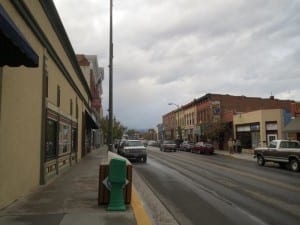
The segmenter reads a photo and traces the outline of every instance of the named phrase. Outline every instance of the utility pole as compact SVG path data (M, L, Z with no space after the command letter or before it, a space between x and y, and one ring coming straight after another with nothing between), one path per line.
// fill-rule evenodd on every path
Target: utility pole
M113 150L113 40L113 32L112 27L113 29L112 22L113 24L112 9L112 0L110 0L110 26L109 45L109 125L108 144L108 150L111 151Z

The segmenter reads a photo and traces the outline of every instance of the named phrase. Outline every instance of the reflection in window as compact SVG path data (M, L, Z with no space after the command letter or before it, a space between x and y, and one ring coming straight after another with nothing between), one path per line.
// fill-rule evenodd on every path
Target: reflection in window
M49 119L47 121L47 125L46 142L46 148L45 157L46 161L52 159L56 157L57 149L57 140L56 142L57 134L57 122L53 120Z
M276 142L272 141L269 145L268 147L271 148L276 148L277 145Z
M71 150L71 131L70 126L62 123L60 123L59 136L59 152L60 154L68 152L72 151Z

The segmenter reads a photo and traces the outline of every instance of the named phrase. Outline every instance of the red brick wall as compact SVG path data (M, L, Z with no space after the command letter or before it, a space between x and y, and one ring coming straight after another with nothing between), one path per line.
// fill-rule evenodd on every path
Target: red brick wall
M221 109L223 114L224 113L228 111L232 111L233 113L238 112L248 112L263 109L285 109L291 112L291 104L295 102L294 101L288 100L280 100L272 98L265 99L261 98L253 97L238 96L224 95L212 94L212 100L219 100L221 104Z

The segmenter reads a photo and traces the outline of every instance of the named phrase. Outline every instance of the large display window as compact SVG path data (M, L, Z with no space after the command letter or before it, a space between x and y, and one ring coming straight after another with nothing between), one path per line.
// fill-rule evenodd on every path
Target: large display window
M46 141L45 160L48 161L52 159L59 158L63 156L72 152L77 152L77 143L78 139L77 124L69 119L47 108L46 134Z
M72 136L71 147L71 151L73 152L77 152L77 129L76 127L72 127Z
M66 153L71 152L71 126L67 124L60 122L59 135L59 155L64 154Z
M45 155L46 161L49 160L53 159L56 157L57 153L57 121L51 119L47 119L47 123L46 140L46 148Z

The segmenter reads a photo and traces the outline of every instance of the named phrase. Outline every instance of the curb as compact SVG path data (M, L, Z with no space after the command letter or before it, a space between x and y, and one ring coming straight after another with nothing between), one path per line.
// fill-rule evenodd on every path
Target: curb
M148 215L145 210L141 200L139 197L137 192L134 186L132 186L132 195L131 204L137 224L140 225L152 225L152 223Z
M254 159L252 154L246 154L248 153L240 154L231 154L219 151L215 152L215 154L219 155L223 155L231 158L244 160L251 161L255 161L255 159Z

